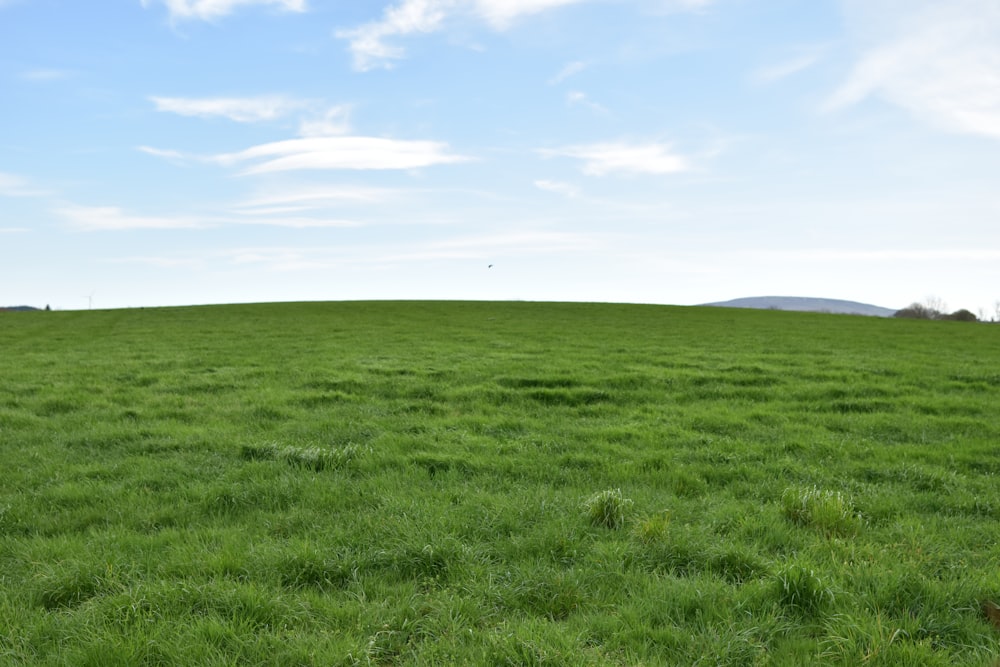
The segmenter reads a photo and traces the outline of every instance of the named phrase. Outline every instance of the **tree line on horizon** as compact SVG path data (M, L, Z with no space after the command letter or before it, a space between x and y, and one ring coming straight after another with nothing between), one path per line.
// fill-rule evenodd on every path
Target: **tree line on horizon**
M932 320L974 322L1000 322L1000 300L995 303L996 311L993 318L988 320L981 309L978 316L967 309L961 309L948 313L945 304L937 298L930 297L923 302L915 302L906 307L895 312L893 318Z

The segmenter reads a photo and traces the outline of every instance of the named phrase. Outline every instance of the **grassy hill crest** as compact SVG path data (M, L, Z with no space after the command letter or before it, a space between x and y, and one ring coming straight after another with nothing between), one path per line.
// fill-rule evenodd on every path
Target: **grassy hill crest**
M10 464L0 470L0 652L10 664L589 665L690 664L942 665L991 663L1000 657L987 603L999 601L996 493L1000 344L991 327L961 327L939 322L713 308L607 304L459 302L343 302L32 313L0 320L0 456Z

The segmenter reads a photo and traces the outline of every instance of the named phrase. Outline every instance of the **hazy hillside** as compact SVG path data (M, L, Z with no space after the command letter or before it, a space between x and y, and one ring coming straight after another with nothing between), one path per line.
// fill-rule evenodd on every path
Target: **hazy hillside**
M709 306L811 312L824 312L842 314L851 314L882 317L891 317L897 310L868 304L844 300L820 298L775 296L765 296L734 299L729 301L708 303L702 305Z

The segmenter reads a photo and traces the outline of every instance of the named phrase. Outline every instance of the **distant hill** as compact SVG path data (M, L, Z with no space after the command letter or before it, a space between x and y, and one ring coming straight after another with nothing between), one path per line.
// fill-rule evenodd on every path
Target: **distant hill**
M34 311L39 310L38 308L27 306L23 306L4 307L0 307L0 312L5 311L13 311L17 312Z
M802 297L773 296L741 298L722 302L701 304L707 306L809 312L821 312L841 314L849 314L882 317L891 317L897 310L868 304L844 300Z

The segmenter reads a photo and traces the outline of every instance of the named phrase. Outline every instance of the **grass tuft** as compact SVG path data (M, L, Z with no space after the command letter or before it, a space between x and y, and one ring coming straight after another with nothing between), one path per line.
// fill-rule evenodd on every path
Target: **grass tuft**
M269 443L258 445L244 445L241 450L241 456L244 460L253 461L267 461L282 460L290 465L319 472L328 469L333 470L343 468L361 453L361 447L351 444L333 448L283 446Z
M833 590L811 569L797 563L793 563L780 570L775 576L775 585L777 598L785 607L806 615L816 615L834 603L835 597Z
M645 518L637 522L633 531L636 537L645 544L649 544L661 542L667 539L671 516L669 510L664 510L661 512Z
M828 535L847 536L854 536L860 531L863 522L860 514L853 508L852 503L841 493L812 487L803 489L797 488L786 488L781 497L782 511L787 519L798 525L814 528Z
M623 527L628 513L633 504L632 500L624 497L620 489L616 488L596 493L584 501L583 508L591 525L616 530Z

